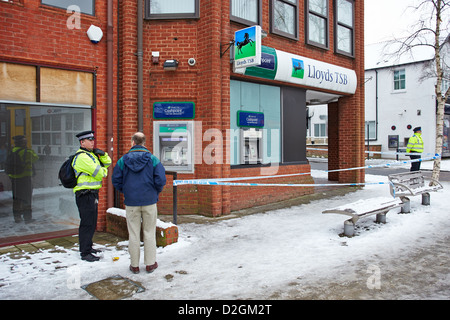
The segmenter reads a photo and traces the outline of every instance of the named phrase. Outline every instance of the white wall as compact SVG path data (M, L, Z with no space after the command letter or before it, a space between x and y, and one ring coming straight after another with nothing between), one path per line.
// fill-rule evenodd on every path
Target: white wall
M399 135L400 147L406 147L404 141L410 137L413 133L413 128L418 126L422 127L422 135L424 142L424 153L434 153L435 146L436 108L434 89L435 79L428 79L422 82L419 81L423 67L423 63L416 63L397 67L378 69L378 111L376 105L376 91L377 75L374 70L369 70L365 72L365 121L375 121L378 113L377 136L377 140L369 142L372 144L378 144L382 145L382 152L396 151L388 148L388 135ZM406 90L393 90L394 70L405 68ZM382 158L392 158L396 156L383 155ZM411 125L412 129L407 129L407 125ZM395 130L390 129L395 126Z

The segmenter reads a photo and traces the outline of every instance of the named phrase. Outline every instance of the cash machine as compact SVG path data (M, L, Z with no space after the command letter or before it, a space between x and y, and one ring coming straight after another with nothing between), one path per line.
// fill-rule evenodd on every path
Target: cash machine
M154 141L154 153L165 167L166 171L187 172L193 172L193 121L154 121L154 133L153 137Z
M263 146L262 142L263 134L262 130L258 128L253 128L241 128L241 153L240 151L241 157L241 164L258 164L262 163L262 150Z
M239 110L237 113L237 126L240 127L240 164L258 164L262 163L263 147L263 133L262 129L264 126L264 112L245 111Z

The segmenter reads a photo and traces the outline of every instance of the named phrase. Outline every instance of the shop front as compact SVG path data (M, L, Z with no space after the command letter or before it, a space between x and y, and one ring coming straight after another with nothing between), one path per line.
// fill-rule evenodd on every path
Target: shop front
M75 153L80 146L74 135L91 127L93 122L94 92L95 73L91 72L70 70L33 65L5 62L0 62L0 129L0 143L2 154L0 165L0 243L11 243L30 238L36 238L38 234L45 234L47 238L52 234L75 233L79 223L78 211L76 207L72 190L62 187L58 179L58 170L68 155ZM8 155L14 150L19 152L19 157L13 159Z

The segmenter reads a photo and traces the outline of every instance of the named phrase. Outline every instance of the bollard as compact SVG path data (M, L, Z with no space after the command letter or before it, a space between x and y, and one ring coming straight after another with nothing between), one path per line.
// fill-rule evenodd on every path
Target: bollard
M376 215L376 223L386 223L386 213L380 213Z
M406 197L402 197L401 199L403 203L403 206L401 208L401 213L410 213L410 208L411 210L410 203L410 199Z
M350 220L346 220L344 223L344 235L348 237L350 237L354 236L355 231L355 227L354 223Z
M430 205L430 194L428 193L423 193L422 196L422 205Z

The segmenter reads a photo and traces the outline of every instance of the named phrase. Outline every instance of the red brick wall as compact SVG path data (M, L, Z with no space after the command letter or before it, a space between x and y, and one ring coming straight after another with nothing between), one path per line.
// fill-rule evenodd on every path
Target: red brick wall
M148 138L148 146L152 150L152 104L157 101L194 101L196 108L196 121L201 121L202 133L211 128L218 129L226 138L226 130L230 128L230 76L245 80L245 76L232 75L228 52L220 59L220 44L226 45L233 37L235 31L245 26L230 21L229 1L212 0L200 2L200 19L160 20L144 20L144 131ZM330 0L330 50L324 50L305 45L304 34L304 1L299 1L300 28L298 41L290 40L270 33L263 41L264 45L356 70L358 76L359 86L356 94L340 101L340 112L336 112L330 122L336 122L336 129L344 120L350 124L341 136L343 140L330 147L332 156L337 154L337 148L345 148L344 158L341 162L331 159L332 166L360 166L363 156L358 156L364 146L363 123L364 119L363 92L363 61L363 1L356 1L356 59L334 54L334 40L333 1ZM245 207L263 204L313 192L311 188L296 188L254 187L256 188L196 186L178 186L178 214L198 213L215 216ZM120 136L121 153L127 152L129 137L137 129L136 62L136 29L134 21L136 14L135 6L136 0L121 0L121 68L120 117L121 121ZM224 160L225 164L195 164L195 174L178 174L178 179L213 178L260 175L260 168L230 169L228 162ZM160 198L158 206L160 212L170 214L172 210L172 178L168 176L168 183ZM287 179L258 180L258 182L275 183L298 183L313 182L309 175ZM309 171L309 164L295 166L281 166L278 174ZM262 28L269 32L269 0L263 0L262 10L263 14ZM163 71L163 62L168 59L175 59L179 61L178 71ZM363 176L357 173L338 175L337 180L342 181L352 180L359 181ZM196 139L196 144L201 146L200 154L212 141L202 141L201 133ZM160 64L152 64L151 51L160 52ZM197 64L192 67L187 64L187 60L192 57L196 58ZM228 143L224 137L222 153L226 155ZM279 84L275 81L265 81L266 83Z
M152 106L154 101L193 101L196 106L196 121L202 121L203 132L211 128L217 128L226 138L226 130L230 128L230 76L245 80L246 77L232 74L227 53L220 59L220 44L228 44L233 37L233 32L245 26L229 21L229 1L200 1L200 19L160 20L144 21L144 133L148 136L147 145L151 150L153 137ZM96 115L97 147L106 149L106 45L107 1L96 1L96 17L81 14L81 29L67 30L66 22L70 15L63 10L41 5L39 0L25 0L12 3L0 2L0 58L16 61L42 64L65 68L73 68L97 71L97 106ZM304 1L299 1L300 27L298 42L269 33L263 41L264 45L356 70L358 81L358 87L355 95L340 99L335 108L329 107L329 118L330 146L329 169L364 165L364 26L364 1L355 1L355 31L356 59L334 54L334 40L333 1L330 0L330 50L323 50L304 44ZM118 72L118 78L114 85L114 96L118 98L119 107L114 104L114 113L118 109L118 114L114 116L114 143L118 153L113 155L113 163L129 149L131 135L138 129L137 96L136 0L114 0L114 32L115 50L119 50L118 60L114 64L114 73ZM303 188L252 188L189 186L180 186L179 191L179 214L190 213L200 213L214 216L228 213L232 210L279 200L304 193ZM180 179L203 178L215 178L252 175L260 169L230 169L228 162L224 160L224 164L196 164L194 174L179 174ZM361 182L364 178L364 171L330 174L330 178L343 182ZM99 26L105 33L104 39L97 45L90 43L85 33L91 23ZM172 213L171 177L161 197L159 208L166 213ZM105 186L101 192L99 211L99 229L105 228L106 192ZM269 0L262 0L262 28L269 32ZM309 165L281 166L279 173L304 172L309 170ZM162 66L165 59L177 59L179 63L178 71L173 72L164 71ZM155 65L151 62L151 51L160 51L160 63ZM273 183L281 181L303 183L305 178L265 181ZM212 141L201 141L201 134L196 144L202 146L200 154ZM192 56L198 63L192 67L186 63ZM224 139L221 152L226 155L228 142ZM276 80L264 82L277 85Z
M96 89L97 98L96 102L97 108L94 112L93 118L97 120L94 126L97 135L96 147L106 150L106 117L107 95L106 77L107 73L106 46L107 16L107 1L96 1L95 17L81 13L80 29L67 29L67 20L72 14L63 9L56 8L40 4L40 0L24 0L11 2L0 1L0 59L13 62L28 63L34 65L43 65L66 69L72 69L97 72ZM104 230L107 205L106 185L111 179L107 179L104 183L100 196L98 226L99 230ZM91 43L86 33L92 23L101 28L104 34L103 39L97 44ZM114 4L114 21L117 21L117 5ZM114 62L114 75L117 71ZM116 81L112 89L116 90ZM117 33L113 36L117 40ZM114 102L114 112L116 107ZM114 163L117 158L113 158Z

